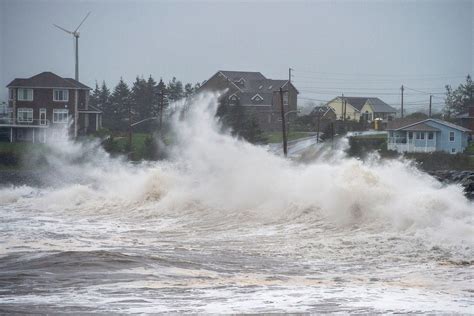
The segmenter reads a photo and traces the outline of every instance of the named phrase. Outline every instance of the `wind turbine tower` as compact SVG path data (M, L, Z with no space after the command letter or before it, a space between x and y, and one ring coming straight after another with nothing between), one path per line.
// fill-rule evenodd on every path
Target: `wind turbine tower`
M78 81L79 79L79 47L78 49L79 43L79 38L80 34L78 31L79 29L88 17L89 16L91 12L89 12L84 18L74 31L70 31L62 27L55 24L53 24L54 26L63 31L67 33L72 35L75 39L75 80Z

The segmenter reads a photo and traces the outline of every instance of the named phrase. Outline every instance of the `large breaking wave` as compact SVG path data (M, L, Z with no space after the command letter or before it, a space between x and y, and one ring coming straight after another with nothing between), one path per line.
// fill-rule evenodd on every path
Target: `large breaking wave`
M185 113L181 112L172 117L175 145L169 149L169 161L132 165L122 160L109 157L97 143L69 143L52 146L52 153L47 157L49 165L56 169L50 180L51 185L40 189L28 187L4 188L0 190L0 202L46 212L70 212L75 214L102 215L143 219L164 216L186 216L200 223L219 225L244 225L248 223L304 223L310 226L324 222L339 227L348 227L379 231L398 231L423 238L430 242L472 246L473 226L473 204L464 197L460 185L443 185L430 176L418 170L407 161L374 159L366 162L346 157L341 150L330 150L317 156L310 162L301 163L274 155L264 147L251 145L224 132L215 116L218 94L199 94ZM186 105L182 103L175 106L184 109Z

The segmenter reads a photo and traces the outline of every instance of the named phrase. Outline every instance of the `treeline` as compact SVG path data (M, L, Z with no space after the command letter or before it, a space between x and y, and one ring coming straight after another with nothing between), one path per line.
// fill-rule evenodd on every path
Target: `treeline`
M146 79L138 76L130 86L121 78L116 86L111 91L104 80L100 86L96 81L95 88L90 97L89 104L103 111L103 127L111 131L127 131L131 119L131 124L159 116L161 110L166 111L170 103L190 96L200 87L200 82L193 85L189 83L185 84L173 77L173 79L166 84L161 79L157 83L151 75ZM157 120L151 120L135 126L134 131L145 131L149 132L153 129L157 127Z

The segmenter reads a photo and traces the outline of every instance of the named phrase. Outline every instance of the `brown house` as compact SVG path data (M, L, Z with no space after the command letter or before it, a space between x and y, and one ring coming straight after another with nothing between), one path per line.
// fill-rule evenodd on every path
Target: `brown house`
M468 111L455 117L458 124L470 130L471 130L471 135L474 135L474 104L468 106Z
M7 131L10 142L19 141L45 142L49 139L55 139L68 136L74 138L81 135L101 129L102 111L89 105L89 95L91 88L71 78L63 78L51 72L44 72L27 79L16 78L7 86L9 91L8 110L9 116L0 120L0 130Z
M284 90L284 110L289 120L290 121L296 117L298 91L289 80L281 80L269 79L259 72L233 71L219 71L202 85L199 91L218 91L223 93L220 97L220 103L229 106L243 106L246 111L251 111L256 115L260 128L264 131L272 131L281 129L281 100L279 92L280 87Z

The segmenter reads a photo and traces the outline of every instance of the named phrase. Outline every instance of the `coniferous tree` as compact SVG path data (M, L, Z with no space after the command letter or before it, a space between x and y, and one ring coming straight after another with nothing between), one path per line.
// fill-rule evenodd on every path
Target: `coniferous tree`
M191 96L194 92L194 91L193 87L191 83L187 83L184 88L184 95L186 98Z
M167 87L168 95L169 100L173 102L178 100L182 98L184 95L183 86L182 82L176 79L176 77L173 77L172 81L169 82Z
M119 130L124 131L128 129L129 111L132 105L131 100L131 95L130 90L127 84L121 78L119 82L115 88L110 98L110 109L107 114L107 119L108 127L112 130ZM106 121L104 112L104 125Z
M97 105L98 107L103 110L110 105L110 91L107 86L105 82L106 81L103 81L101 87L99 95L98 94Z
M131 100L135 109L136 109L139 120L150 117L150 110L147 104L147 83L144 79L137 76L135 81L132 86L131 91Z
M95 85L95 87L92 93L89 98L89 105L91 105L95 107L100 107L98 106L101 90L96 80Z
M146 83L146 106L147 112L149 112L147 115L150 117L156 117L158 113L157 109L158 107L158 87L156 81L152 78L151 74Z
M468 112L468 108L470 105L474 105L474 84L469 74L464 84L460 84L459 87L454 90L448 84L446 87L446 93L445 106L444 111L448 117L454 116Z

